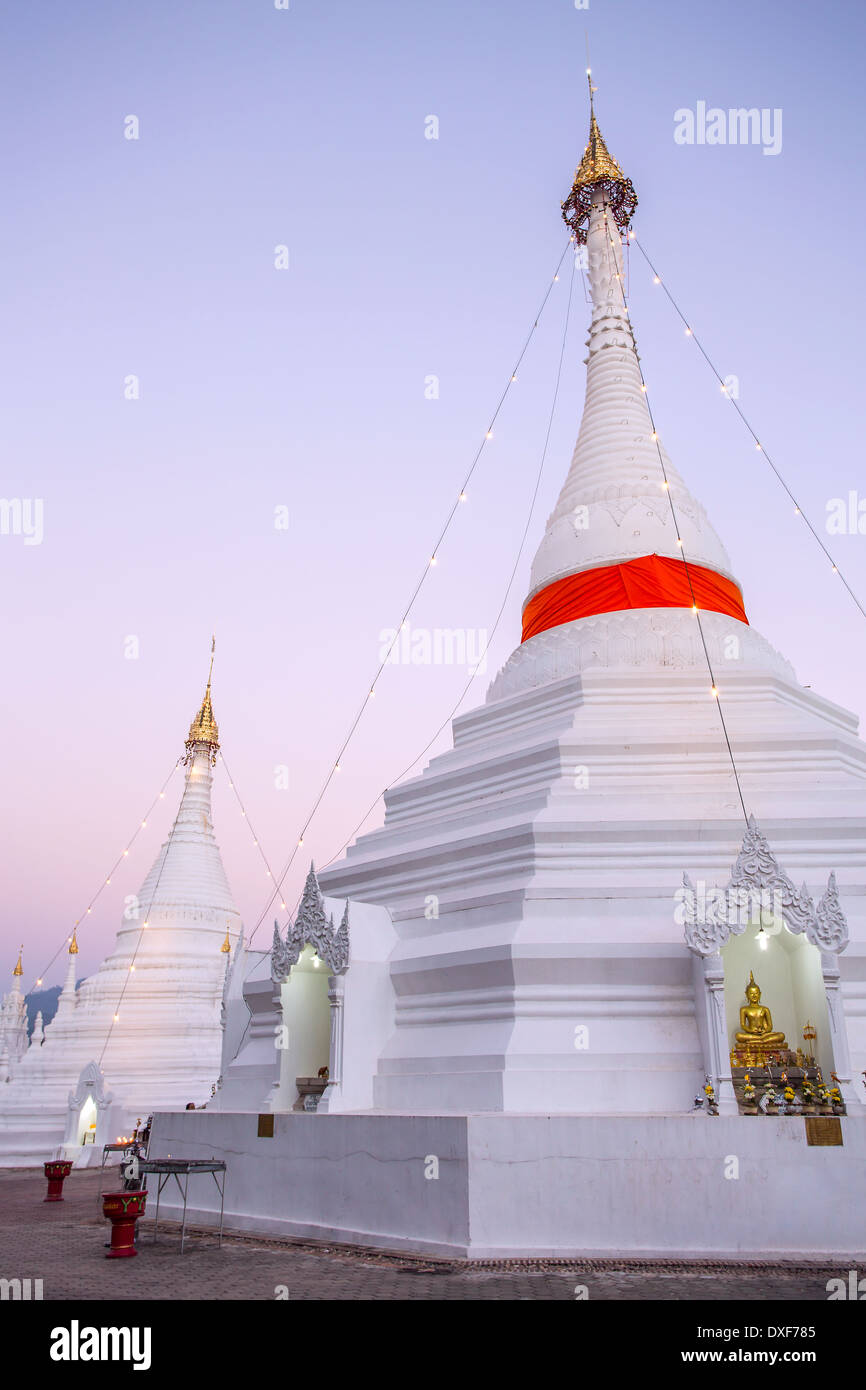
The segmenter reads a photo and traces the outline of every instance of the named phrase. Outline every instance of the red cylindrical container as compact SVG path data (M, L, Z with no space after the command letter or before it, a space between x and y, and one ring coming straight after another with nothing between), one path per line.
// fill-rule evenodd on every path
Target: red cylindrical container
M107 1194L103 1195L103 1214L112 1222L111 1245L105 1258L121 1258L134 1257L138 1253L134 1245L135 1223L139 1216L144 1213L147 1194L146 1190Z
M62 1193L64 1180L68 1177L72 1169L72 1161L46 1161L43 1166L45 1176L48 1180L48 1188L44 1202L58 1202L64 1200Z

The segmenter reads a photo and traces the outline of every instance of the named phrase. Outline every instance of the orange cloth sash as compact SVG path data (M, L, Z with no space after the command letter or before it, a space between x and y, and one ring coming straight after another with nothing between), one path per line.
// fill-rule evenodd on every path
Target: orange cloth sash
M698 608L722 613L748 624L741 592L735 583L709 568L689 563L687 571L684 561L652 554L618 564L589 570L562 578L545 587L528 602L523 613L523 642L544 631L571 621L605 612L642 608L673 607L691 608L694 601Z

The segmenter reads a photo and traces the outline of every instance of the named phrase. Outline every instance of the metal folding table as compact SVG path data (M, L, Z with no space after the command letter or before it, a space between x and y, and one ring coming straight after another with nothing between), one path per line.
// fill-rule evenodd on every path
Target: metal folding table
M226 1162L214 1158L201 1160L161 1158L139 1160L138 1171L142 1177L151 1174L156 1175L158 1180L153 1239L157 1237L160 1197L163 1189L170 1177L174 1177L183 1199L183 1211L181 1235L181 1254L184 1250L189 1176L201 1173L211 1173L220 1195L219 1247L222 1242Z

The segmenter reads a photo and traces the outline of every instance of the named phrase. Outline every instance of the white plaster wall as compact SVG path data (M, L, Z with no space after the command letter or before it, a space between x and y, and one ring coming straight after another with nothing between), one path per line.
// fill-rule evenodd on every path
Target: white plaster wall
M690 1115L672 1117L487 1115L481 1116L277 1115L274 1139L257 1139L255 1116L198 1113L158 1115L151 1152L192 1157L215 1154L227 1159L226 1224L229 1229L303 1236L474 1257L618 1255L865 1258L866 1212L859 1198L866 1155L866 1123L842 1118L843 1147L808 1147L802 1118ZM189 1220L215 1225L219 1206L211 1181L201 1178L191 1182ZM177 1197L167 1188L166 1210L178 1215ZM438 1178L425 1178L432 1157L438 1158ZM739 1177L730 1178L731 1158L738 1160Z

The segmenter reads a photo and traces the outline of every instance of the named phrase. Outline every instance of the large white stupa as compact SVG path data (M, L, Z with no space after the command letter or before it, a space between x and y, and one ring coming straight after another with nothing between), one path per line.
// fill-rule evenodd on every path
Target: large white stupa
M218 1110L156 1117L154 1142L176 1154L224 1153L228 1163L227 1222L238 1227L475 1256L603 1254L862 1254L866 1241L859 1197L866 1147L860 1073L866 1066L866 750L853 715L799 684L791 667L750 625L731 563L705 512L661 448L650 416L623 286L623 238L636 203L633 188L607 150L592 112L589 142L563 211L577 241L587 245L592 302L584 413L570 470L532 566L521 642L491 685L485 705L453 721L454 748L387 794L384 826L358 840L306 893L297 921L275 939L271 962L249 961L242 995L254 1019L222 1082ZM841 1092L834 1113L806 1114L812 1105L750 1113L744 1071L751 1065L760 1085L774 1056L805 1081L816 1063ZM315 1114L288 1113L315 1104L307 1069L322 1053L324 1007L330 1009L329 1079ZM310 988L316 963L328 965L328 991ZM205 1194L196 1219L216 1219ZM719 1106L703 1105L705 1078Z
M755 939L724 985L727 1012L734 1016L752 965L795 1046L814 1011L827 1065L839 1075L853 1105L849 1043L866 1067L863 978L866 967L866 751L853 716L798 683L791 667L747 621L739 586L721 541L659 442L651 420L623 284L622 227L629 221L629 184L607 151L593 114L590 141L569 202L586 245L592 300L584 412L570 469L534 560L523 615L523 639L492 683L484 706L454 720L454 749L434 759L421 775L387 793L384 827L363 837L321 878L324 892L388 906L399 940L390 964L396 998L395 1028L377 1069L376 1104L389 1109L661 1114L682 1109L709 1072L718 1082L730 1074L728 1022L709 1053L703 1040L711 997L684 934L683 875L724 887L753 814L780 867L822 900L833 869L854 940L845 959L847 1029L824 1001L824 985L838 991L839 950L848 940L841 910L821 940L790 919L785 946L810 947L796 1001L783 947L766 956ZM782 888L756 875L744 885L758 893ZM742 801L719 712L721 704L742 792Z
M77 940L74 932L69 947L67 976L54 1017L44 1030L35 1029L29 1046L9 1069L9 1081L0 1082L0 1166L41 1163L62 1146L63 1154L79 1162L100 1161L102 1144L131 1133L136 1121L157 1109L182 1109L191 1102L201 1106L211 1095L220 1073L223 995L229 955L241 936L240 918L228 884L214 833L211 809L212 771L219 745L209 677L205 694L186 741L184 790L172 828L137 895L127 904L113 950L96 972L76 989Z

